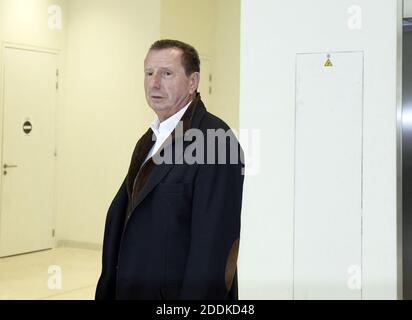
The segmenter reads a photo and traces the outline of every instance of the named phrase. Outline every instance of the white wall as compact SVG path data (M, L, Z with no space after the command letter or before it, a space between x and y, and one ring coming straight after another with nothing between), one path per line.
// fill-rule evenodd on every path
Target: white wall
M215 114L225 120L231 128L239 129L239 97L240 73L240 0L217 0L216 21L216 51L215 68L213 81L214 91Z
M66 20L63 16L62 23L62 29L50 29L48 25L49 17L48 8L53 5L58 5L64 14L66 6L66 0L0 0L0 40L20 44L43 47L63 50L66 38Z
M239 123L239 74L240 64L239 60L240 32L240 0L161 0L161 37L176 39L192 44L198 51L200 55L210 58L213 77L212 84L212 94L209 99L211 103L205 106L209 111L218 116L228 123L230 127L238 129ZM202 64L201 66L201 78L206 77L206 73L202 73Z
M207 73L203 63L205 56L211 63L210 72L214 73L214 69L216 57L216 27L217 3L219 0L161 0L161 39L176 39L190 44L195 47L199 54L201 59L200 72L200 85L198 89L205 104L208 111L213 112L215 106L214 102L215 94L210 95L206 92L202 91L203 87L209 87L201 85L208 82Z
M305 1L301 0L244 0L241 4L241 73L240 96L240 128L261 128L262 150L260 157L260 173L254 176L246 176L245 185L239 270L240 298L289 299L293 297L293 240L294 168L295 56L297 52L364 51L364 144L363 199L362 294L364 299L393 299L397 297L397 204L396 192L397 102L397 33L400 23L400 2L381 0L359 0L355 3L362 8L363 26L362 30L350 30L347 23L349 16L347 9L355 2L347 0L334 1L326 0Z
M216 12L216 0L161 0L161 38L177 39L188 43L192 45L196 48L200 55L211 56L215 56L215 40L216 24L215 26Z
M160 1L130 0L117 1L113 0L69 0L68 7L67 70L64 76L66 91L65 104L60 114L60 125L61 135L58 162L58 213L57 236L60 240L102 244L105 218L109 205L127 172L132 152L138 139L147 129L154 116L145 100L143 85L143 62L148 48L160 35Z

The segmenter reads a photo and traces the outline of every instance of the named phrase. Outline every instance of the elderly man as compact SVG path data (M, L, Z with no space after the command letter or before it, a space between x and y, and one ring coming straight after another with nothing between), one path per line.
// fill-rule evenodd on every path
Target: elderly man
M129 170L108 211L104 235L102 272L96 290L96 299L218 299L237 300L237 266L243 181L242 151L236 139L225 122L206 111L197 90L200 78L200 60L197 52L192 46L176 40L159 40L152 45L145 59L145 91L147 101L158 117L138 142L133 153ZM225 132L223 142L229 137L232 143L228 146L220 141L217 146L213 144L219 135L209 135L210 132ZM230 156L234 154L238 157L234 161Z

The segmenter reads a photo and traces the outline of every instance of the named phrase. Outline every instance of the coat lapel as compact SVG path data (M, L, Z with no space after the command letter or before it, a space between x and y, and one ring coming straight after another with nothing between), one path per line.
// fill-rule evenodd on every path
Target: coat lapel
M132 194L134 179L139 171L142 164L148 153L154 144L155 142L153 132L150 127L144 135L140 138L135 147L132 157L131 162L128 173L126 179L127 192L130 200Z
M207 111L200 99L200 95L198 93L197 95L183 116L181 122L183 125L183 135L177 137L176 134L180 130L174 130L171 135L172 139L167 139L163 145L158 150L157 154L164 150L166 155L171 147L172 153L175 145L179 139L184 140L184 133L191 128L196 128L199 124L201 119ZM157 165L153 164L153 167L147 181L140 192L136 202L131 209L132 212L145 198L162 180L168 173L172 169L175 164L161 164ZM148 152L142 149L143 154L136 155L137 159L143 158L144 160ZM176 159L182 156L174 154L175 158ZM186 143L182 144L184 148ZM153 159L147 160L153 162Z

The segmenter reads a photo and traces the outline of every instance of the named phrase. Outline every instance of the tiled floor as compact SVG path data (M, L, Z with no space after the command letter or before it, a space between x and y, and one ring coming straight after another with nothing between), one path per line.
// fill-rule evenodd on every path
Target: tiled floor
M101 269L101 251L60 247L55 249L4 258L0 258L0 299L34 299L67 300L72 299L85 300L94 299L94 295L97 282Z

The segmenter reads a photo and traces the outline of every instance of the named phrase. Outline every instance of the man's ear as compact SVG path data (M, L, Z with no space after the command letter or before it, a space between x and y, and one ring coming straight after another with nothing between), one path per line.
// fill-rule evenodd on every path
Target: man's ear
M190 94L193 94L198 88L200 80L200 73L198 72L193 72L190 76Z

